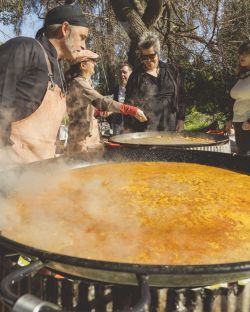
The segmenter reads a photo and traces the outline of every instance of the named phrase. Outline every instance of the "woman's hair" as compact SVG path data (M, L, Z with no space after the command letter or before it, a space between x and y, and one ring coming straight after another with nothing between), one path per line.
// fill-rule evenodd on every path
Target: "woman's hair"
M155 33L151 32L147 32L141 37L139 43L138 42L138 47L140 51L143 49L147 49L151 47L153 47L156 53L160 54L160 41L158 37Z
M244 42L239 46L238 51L239 55L246 54L250 54L250 40ZM242 67L239 63L238 70L238 74L241 75L250 70L245 67Z

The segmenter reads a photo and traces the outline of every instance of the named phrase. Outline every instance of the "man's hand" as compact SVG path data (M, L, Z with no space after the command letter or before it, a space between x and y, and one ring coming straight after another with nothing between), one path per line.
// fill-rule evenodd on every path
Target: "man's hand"
M184 121L182 120L178 120L176 126L176 131L178 131L179 132L184 130Z

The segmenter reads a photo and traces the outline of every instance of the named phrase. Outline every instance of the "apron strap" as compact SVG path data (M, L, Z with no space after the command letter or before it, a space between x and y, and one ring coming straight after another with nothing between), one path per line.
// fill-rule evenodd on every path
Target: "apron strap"
M52 90L56 89L55 88L55 83L53 77L55 76L53 76L51 64L48 56L46 51L45 50L43 46L39 41L35 39L37 42L41 47L44 53L45 58L48 70L48 74L50 83L49 89Z

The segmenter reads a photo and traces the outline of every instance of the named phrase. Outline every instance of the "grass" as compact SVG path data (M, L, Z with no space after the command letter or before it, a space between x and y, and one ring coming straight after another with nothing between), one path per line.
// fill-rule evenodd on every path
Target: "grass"
M209 125L210 124L215 121L217 121L219 125L219 129L223 129L225 121L225 117L224 114L220 113L217 113L213 115L204 114L197 111L190 111L192 112L188 114L185 119L184 129L187 130L191 131L198 130Z

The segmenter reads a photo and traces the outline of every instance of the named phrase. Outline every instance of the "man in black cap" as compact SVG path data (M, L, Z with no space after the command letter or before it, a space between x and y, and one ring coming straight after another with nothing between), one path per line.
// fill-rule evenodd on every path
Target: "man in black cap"
M80 8L69 5L63 5L50 10L46 15L43 28L39 30L35 39L24 37L19 37L11 39L4 44L0 46L0 160L0 166L16 163L25 163L53 157L55 153L55 141L58 130L66 110L65 97L65 85L63 73L58 60L66 59L72 62L85 51L85 41L88 35L88 27L85 17L81 12Z

